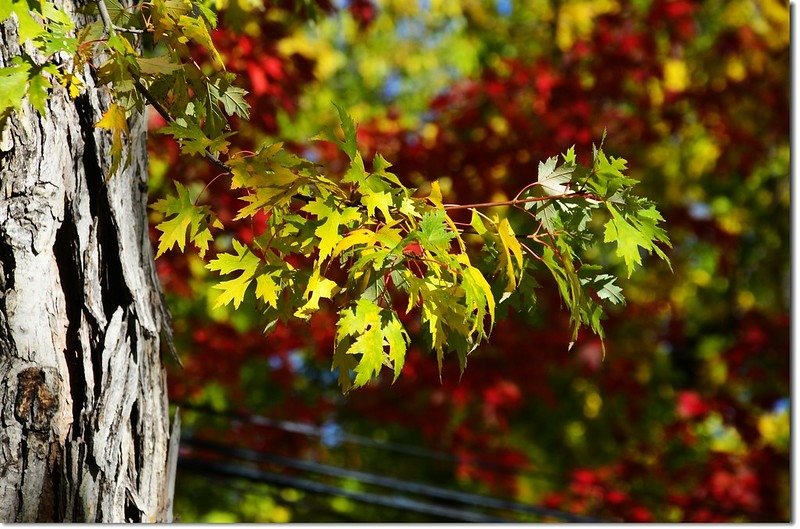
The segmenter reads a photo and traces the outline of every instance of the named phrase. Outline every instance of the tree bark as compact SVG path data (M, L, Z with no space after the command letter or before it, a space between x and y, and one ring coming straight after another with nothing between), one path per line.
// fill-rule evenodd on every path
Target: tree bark
M84 71L85 93L73 100L62 87L54 87L44 119L27 104L11 117L0 135L0 522L66 521L83 522L171 521L171 483L176 449L171 450L165 374L160 358L160 336L164 313L149 240L146 211L147 186L146 129L143 115L130 119L129 165L105 182L110 166L110 136L94 127L110 101L104 89L93 86L91 71ZM17 43L16 22L0 23L0 67L22 52ZM81 25L74 0L63 3Z

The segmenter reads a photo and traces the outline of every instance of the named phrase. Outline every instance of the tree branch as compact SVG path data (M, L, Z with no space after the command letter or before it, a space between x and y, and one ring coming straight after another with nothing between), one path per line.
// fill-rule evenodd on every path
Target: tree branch
M445 204L444 207L447 210L472 209L497 207L506 206L515 206L527 203L538 202L553 200L579 198L587 198L596 200L600 200L597 196L589 193L581 192L558 195L553 195L545 197L531 197L523 199L516 198L511 200L495 202L488 202L462 205L458 204Z

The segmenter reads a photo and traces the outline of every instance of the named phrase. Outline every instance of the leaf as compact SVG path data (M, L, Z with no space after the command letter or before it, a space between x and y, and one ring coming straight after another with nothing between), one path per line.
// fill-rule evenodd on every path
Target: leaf
M445 213L442 209L437 211L425 213L422 218L419 225L420 241L427 250L441 249L451 241L456 235L448 229L445 223Z
M46 104L49 97L49 91L52 87L52 85L47 77L45 77L41 72L29 78L28 91L27 95L32 106L43 116L46 114Z
M427 197L430 202L434 204L438 208L443 208L443 195L438 181L431 182L431 188L429 196Z
M40 36L46 32L44 26L37 21L32 15L31 7L27 0L11 0L10 5L6 3L8 0L2 2L4 8L0 13L0 21L4 20L12 13L16 15L18 23L18 43L21 45L28 41Z
M320 238L319 249L319 260L321 261L330 256L340 239L339 234L339 228L342 222L342 215L339 210L333 208L325 202L319 198L303 207L302 210L311 213L324 222L314 230L314 234Z
M617 245L616 255L624 260L628 270L628 277L630 277L636 266L641 264L641 257L639 248L650 250L653 246L651 240L647 238L644 234L631 224L626 221L612 206L608 205L608 208L612 215L611 219L605 224L604 242L615 242Z
M339 255L343 252L357 245L374 245L377 240L377 234L373 231L366 229L358 229L350 232L336 244L331 256L335 257Z
M343 176L342 182L355 184L358 189L365 185L368 175L365 169L362 158L359 152L356 152L351 162L350 166Z
M567 191L567 185L570 181L572 174L575 170L574 165L566 164L557 167L558 157L551 157L545 162L540 162L538 169L538 180L539 186L548 196L561 195Z
M531 188L531 194L536 197L556 197L566 194L568 190L568 185L576 169L575 165L566 161L574 158L574 149L570 157L570 150L565 157L565 163L557 168L558 157L552 157L545 161L539 163L537 185ZM570 205L559 203L554 199L543 204L539 202L531 202L525 205L526 209L536 209L536 217L548 232L553 233L560 225L560 211L570 207Z
M261 299L266 303L274 308L278 308L278 300L277 296L279 291L279 288L273 279L270 274L260 274L256 279L256 288L255 293L257 298Z
M254 254L244 245L234 239L233 244L236 254L220 254L205 267L212 271L218 271L222 276L237 272L242 272L239 276L233 279L221 282L213 287L222 291L216 298L214 308L218 308L233 302L235 309L240 305L258 267L262 262L260 258Z
M7 116L12 110L19 109L26 93L29 76L30 65L21 61L8 67L0 68L0 117Z
M186 37L190 38L205 48L208 52L216 67L225 70L225 65L223 59L217 50L213 42L203 19L182 15L178 20L178 24L183 28L183 32Z
M400 322L397 318L396 314L392 313L391 319L383 328L389 349L389 360L392 362L394 371L394 380L398 379L403 367L409 338L407 333Z
M177 63L171 62L169 56L161 56L151 58L139 57L135 60L139 66L141 73L149 75L166 75L181 69L182 65Z
M384 357L383 344L383 336L379 327L373 326L357 337L346 353L353 355L360 354L361 356L355 369L356 376L353 385L357 388L362 386L369 382L373 377L378 375L383 364Z
M578 273L582 286L594 289L600 299L607 300L616 305L626 303L621 288L615 284L617 278L610 274L599 274L595 275L594 272L601 267L584 265Z
M237 115L245 119L249 119L249 106L244 97L248 92L241 88L233 86L226 79L219 79L213 84L208 84L209 94L213 100L222 105L226 113L229 116Z
M379 209L384 216L384 220L388 222L392 220L390 212L390 208L393 204L392 194L385 192L365 192L361 199L362 204L367 208L367 211L370 216L374 216L376 209Z
M382 310L373 300L363 297L356 301L355 306L340 311L336 336L337 344L347 343L348 339L354 338L345 353L349 355L360 355L354 369L356 376L353 383L354 387L361 387L378 375L383 365L388 364L393 366L395 381L403 368L409 336L394 312ZM388 355L384 350L388 346Z
M307 319L315 312L319 310L319 303L322 298L330 299L338 292L339 288L335 282L321 276L319 269L315 267L303 297L307 299L307 302L295 312L295 316L303 319Z
M120 164L123 148L123 134L126 138L129 133L125 109L118 104L112 103L101 119L94 125L98 128L110 130L112 134L111 161L111 165L107 179L111 178L116 172Z
M356 132L356 127L352 118L341 106L334 102L333 104L336 109L339 116L344 134L344 141L340 140L333 134L329 134L329 137L348 155L351 160L355 159L357 151Z
M626 160L622 158L607 157L602 149L596 149L594 155L594 169L592 177L586 184L598 195L605 198L613 196L621 189L634 185L636 181L625 176L623 172L626 168Z
M160 223L156 225L156 229L162 232L159 241L156 258L160 257L163 253L177 245L182 252L184 251L188 233L188 239L193 242L198 249L201 259L205 254L212 236L208 226L210 222L211 215L209 206L195 206L191 200L187 189L180 182L174 181L178 196L169 196L156 202L151 208L162 213L167 217L175 215L171 218L166 218ZM222 227L216 220L214 225Z
M158 132L172 135L177 140L180 142L182 149L186 154L194 154L203 153L207 151L214 153L227 152L229 144L225 139L233 133L227 133L214 138L209 138L195 122L184 122L185 124L174 122L158 130Z
M490 328L494 325L495 317L495 301L489 284L484 276L477 268L469 265L465 267L463 284L465 292L465 300L468 311L477 310L475 324L471 330L474 331L483 326L483 319L485 312L484 305L488 310L490 317Z
M497 233L500 237L503 248L503 260L506 267L508 278L509 278L507 290L514 290L517 284L514 269L514 265L511 261L511 257L516 258L518 268L521 274L524 267L524 263L522 259L522 246L519 242L507 219L503 219L497 225Z

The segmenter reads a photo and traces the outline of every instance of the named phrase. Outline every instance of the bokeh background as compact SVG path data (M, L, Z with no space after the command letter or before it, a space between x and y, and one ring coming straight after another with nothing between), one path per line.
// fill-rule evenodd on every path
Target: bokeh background
M252 120L236 123L235 148L247 149L265 139L280 140L337 173L345 160L330 143L308 141L322 128L337 123L331 102L341 103L359 122L359 145L366 155L381 151L404 182L417 187L438 178L450 201L463 203L507 198L535 178L537 163L574 145L583 162L607 129L606 151L625 157L642 193L658 203L674 246L669 252L673 270L653 259L622 284L629 303L610 312L605 359L597 339L585 333L569 351L568 315L560 308L555 287L544 280L533 298L537 310L523 318L512 315L496 327L491 341L474 352L462 377L455 359L447 362L440 382L433 354L414 346L398 382L387 380L342 396L330 368L335 313L320 313L307 325L279 326L267 336L256 304L212 310L209 274L196 254L169 253L156 263L171 310L184 369L170 367L170 398L182 407L184 442L174 510L180 522L435 521L443 518L353 499L352 493L378 493L357 476L313 476L329 493L312 492L285 478L311 480L303 468L287 468L282 457L429 484L607 520L646 521L787 521L789 517L789 18L787 2L772 0L310 0L299 1L215 0L222 21L213 38L249 95ZM198 193L217 173L203 160L183 158L165 136L151 134L151 193L155 200L177 179ZM219 211L228 231L245 240L260 232L259 222L233 223L238 199L220 178L201 198ZM271 482L235 477L242 468L279 476ZM558 519L533 515L500 513L516 520Z

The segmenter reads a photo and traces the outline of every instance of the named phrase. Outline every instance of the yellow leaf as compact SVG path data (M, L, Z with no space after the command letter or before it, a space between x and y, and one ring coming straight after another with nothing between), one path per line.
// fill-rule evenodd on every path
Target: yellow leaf
M508 292L512 291L516 286L516 275L514 269L514 265L511 258L515 258L520 272L523 270L523 262L522 249L520 244L517 240L507 219L504 219L496 225L503 252L501 255L501 261L505 268L508 278L508 282L506 290Z
M262 274L256 278L256 289L255 291L256 297L261 299L273 308L277 308L277 296L279 288L278 287L270 275L266 274Z
M358 229L348 233L344 238L337 243L332 253L332 257L335 257L339 255L344 251L356 245L363 244L370 244L374 245L376 240L376 233L367 229Z
M431 182L431 190L428 198L432 203L438 207L443 208L443 197L440 186L438 181Z
M339 288L335 282L321 276L318 268L315 268L309 281L304 297L308 299L306 304L295 311L295 316L303 319L307 319L315 312L319 309L319 303L322 298L330 299L338 292Z

